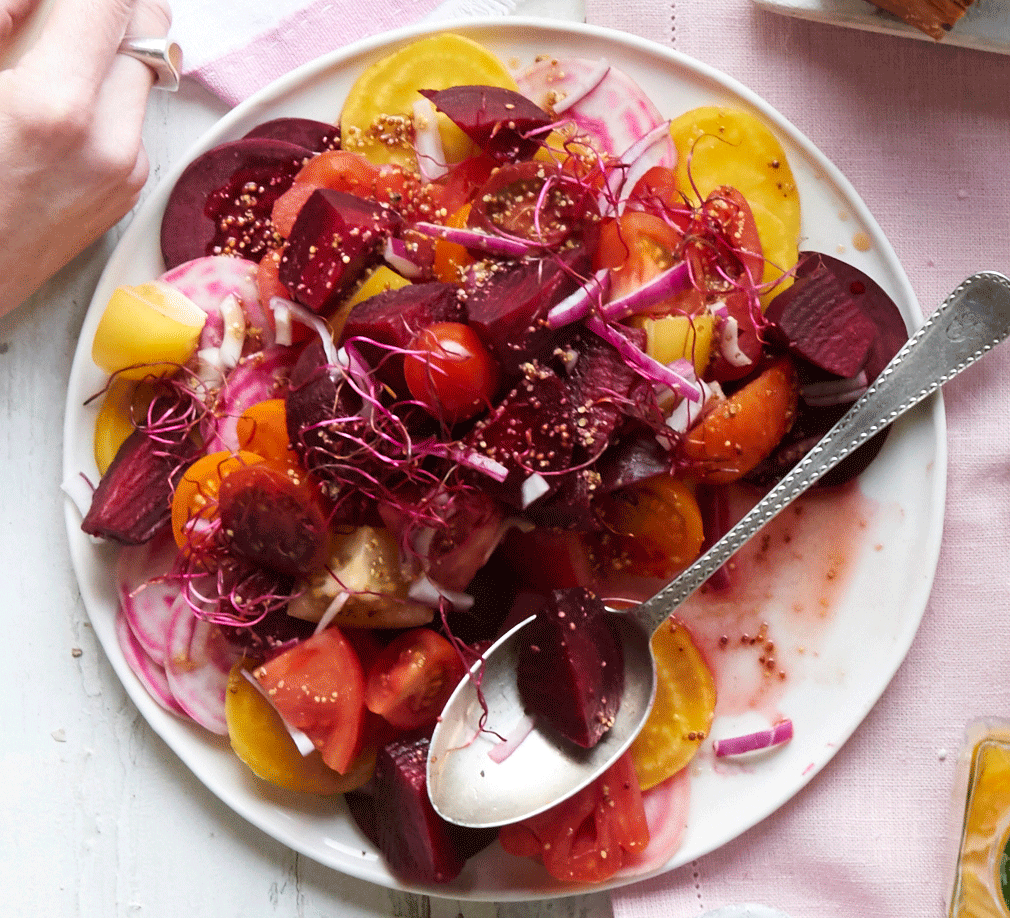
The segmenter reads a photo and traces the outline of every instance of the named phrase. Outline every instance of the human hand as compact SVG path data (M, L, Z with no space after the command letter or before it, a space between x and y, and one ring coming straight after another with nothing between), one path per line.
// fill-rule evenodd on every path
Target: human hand
M135 204L148 176L149 164L140 133L154 74L145 64L116 52L123 36L165 37L171 21L166 0L55 0L37 40L11 69L0 72L0 240L0 316L17 307L51 276L123 217ZM19 28L44 0L0 0L0 52L10 44Z

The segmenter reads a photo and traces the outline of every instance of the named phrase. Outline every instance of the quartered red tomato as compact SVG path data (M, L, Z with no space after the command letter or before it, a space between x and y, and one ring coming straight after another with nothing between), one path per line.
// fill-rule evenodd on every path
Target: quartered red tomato
M369 710L381 716L394 727L406 730L433 724L465 672L464 664L450 642L429 628L416 628L405 632L396 638L380 652L368 671L365 689L365 704Z
M520 823L502 826L498 839L506 851L517 856L540 857L550 875L562 881L584 883L602 882L615 874L622 866L627 855L642 851L649 842L649 832L640 789L630 755L626 752L614 765L591 785L555 807Z
M727 293L737 290L753 290L761 281L765 265L759 234L750 206L739 191L727 185L714 190L695 212L685 236L686 249L685 256L692 260L695 276L703 280L705 289L715 293Z
M464 323L440 322L429 326L414 339L404 360L404 375L411 394L434 416L451 425L471 417L490 406L498 386L499 375L497 363L473 329Z
M254 675L286 723L306 734L321 753L325 764L342 774L347 773L361 747L366 708L364 704L364 676L360 661L351 645L337 628L332 626L283 652L255 669Z

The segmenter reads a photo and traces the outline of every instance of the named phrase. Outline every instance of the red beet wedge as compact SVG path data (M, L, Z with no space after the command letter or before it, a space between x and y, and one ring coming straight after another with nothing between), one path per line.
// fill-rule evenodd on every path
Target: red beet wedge
M336 306L366 268L378 260L385 239L397 230L401 221L395 212L375 202L344 192L318 188L305 202L292 229L280 260L279 279L295 300L318 313L325 313Z
M584 587L553 591L548 603L523 631L518 668L518 688L526 709L576 745L587 749L596 745L613 723L619 708L624 685L624 661L622 648L603 602Z

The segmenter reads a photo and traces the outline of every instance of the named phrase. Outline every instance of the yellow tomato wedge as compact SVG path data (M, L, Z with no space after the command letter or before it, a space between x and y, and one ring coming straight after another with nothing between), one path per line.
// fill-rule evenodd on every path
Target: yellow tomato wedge
M154 281L136 286L120 286L113 293L101 317L92 346L92 356L96 365L109 374L117 373L121 378L134 379L170 375L189 359L195 351L207 314L187 297L166 283Z
M134 419L145 411L153 396L152 386L116 377L105 394L96 419L94 446L95 459L100 475L105 473L119 449L135 428Z
M782 145L772 132L759 118L745 111L716 106L707 106L685 112L671 122L671 135L678 152L677 178L679 188L692 200L703 199L720 184L733 186L744 195L752 209L766 261L764 281L771 284L797 263L800 229L800 201L794 177ZM766 304L774 294L785 288L791 282L787 280L761 298Z
M683 624L672 617L652 638L652 645L658 668L658 682L656 700L643 729L631 747L632 758L642 790L655 786L681 770L689 763L708 734L713 719L716 700L715 683L711 672Z
M230 743L237 756L261 779L288 790L327 796L348 792L366 784L374 771L375 749L362 753L347 773L342 775L326 766L318 749L303 756L274 707L242 673L243 664L239 663L230 672L225 699L225 713Z
M646 352L662 363L667 364L682 358L692 362L698 375L703 374L710 360L714 321L711 314L697 316L675 315L645 318L640 323L647 335Z
M442 90L457 85L488 85L517 90L515 81L503 63L480 44L457 34L445 33L418 40L379 60L366 70L353 85L345 101L340 120L342 148L361 153L376 164L396 163L411 169L417 167L413 146L413 105L421 98L418 89ZM461 162L472 150L470 139L440 113L438 123L445 154L449 162Z

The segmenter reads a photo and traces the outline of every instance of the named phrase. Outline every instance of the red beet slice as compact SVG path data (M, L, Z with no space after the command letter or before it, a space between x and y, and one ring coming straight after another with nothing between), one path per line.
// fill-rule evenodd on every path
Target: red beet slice
M375 202L351 194L330 189L317 189L305 202L292 229L280 261L279 279L295 300L320 314L335 307L368 266L378 260L384 242L400 225L400 218L395 212Z
M527 260L483 278L467 291L467 309L470 323L497 359L506 378L516 374L520 366L546 353L558 336L546 326L545 318L550 309L576 289L578 283L570 274L581 273L585 276L589 266L583 250L575 250L564 255L540 260Z
M135 430L122 445L95 490L89 510L83 519L81 528L85 533L127 545L143 544L153 538L167 523L171 514L171 503L175 484L190 461L196 456L197 448L188 438L175 445L167 445L161 438L155 439L143 430Z
M854 376L865 363L871 346L877 334L876 324L861 308L850 288L823 260L808 259L792 285L774 298L766 310L765 317L785 340L791 352L830 373L843 378Z
M618 711L624 684L623 650L603 602L583 587L553 591L548 603L523 631L518 666L518 683L520 695L527 710L572 742L583 748L592 748L612 725Z
M569 470L577 432L565 383L547 367L529 364L523 379L509 392L489 415L479 421L464 439L464 445L488 456L508 469L507 477L500 488L502 500L522 509L531 502L528 493L524 498L523 485L532 475L541 475L548 494L556 489L558 473ZM498 491L500 487L488 481L483 483L490 489Z
M458 876L468 858L493 841L497 834L495 830L471 830L450 824L437 814L428 798L426 782L426 762L429 742L427 736L399 738L379 750L370 798L359 794L350 800L352 815L377 846L393 874L405 882L428 884L450 882Z
M275 200L286 191L311 151L294 143L266 138L247 138L222 144L197 157L185 170L176 183L167 202L161 225L161 247L167 269L199 257L218 254L236 255L258 262L265 252L279 244L270 217Z
M530 134L551 123L553 119L549 114L523 95L507 88L479 85L463 85L438 91L422 89L420 93L427 98L483 150L502 162L513 162L531 158L543 144Z
M834 275L839 285L847 291L864 316L873 322L876 330L863 367L869 381L874 380L908 339L908 333L903 317L891 298L873 279L855 267L823 253L803 252L797 270L797 277L802 278L815 271L825 269ZM776 450L747 476L747 480L762 486L772 485L792 468L849 408L849 404L815 408L806 405L801 399L793 426ZM872 461L883 446L890 427L884 429L823 477L819 486L840 485L858 476ZM825 379L824 371L802 362L798 363L802 383L812 378Z
M355 342L355 346L374 369L379 379L401 395L405 395L407 391L403 375L403 351L409 347L419 332L437 322L466 322L466 315L455 285L437 282L410 285L381 292L356 305L348 315L340 340L363 339Z
M340 135L339 126L311 119L295 117L284 117L267 121L255 127L246 134L245 138L260 138L280 140L296 144L313 152L321 152L340 148Z

